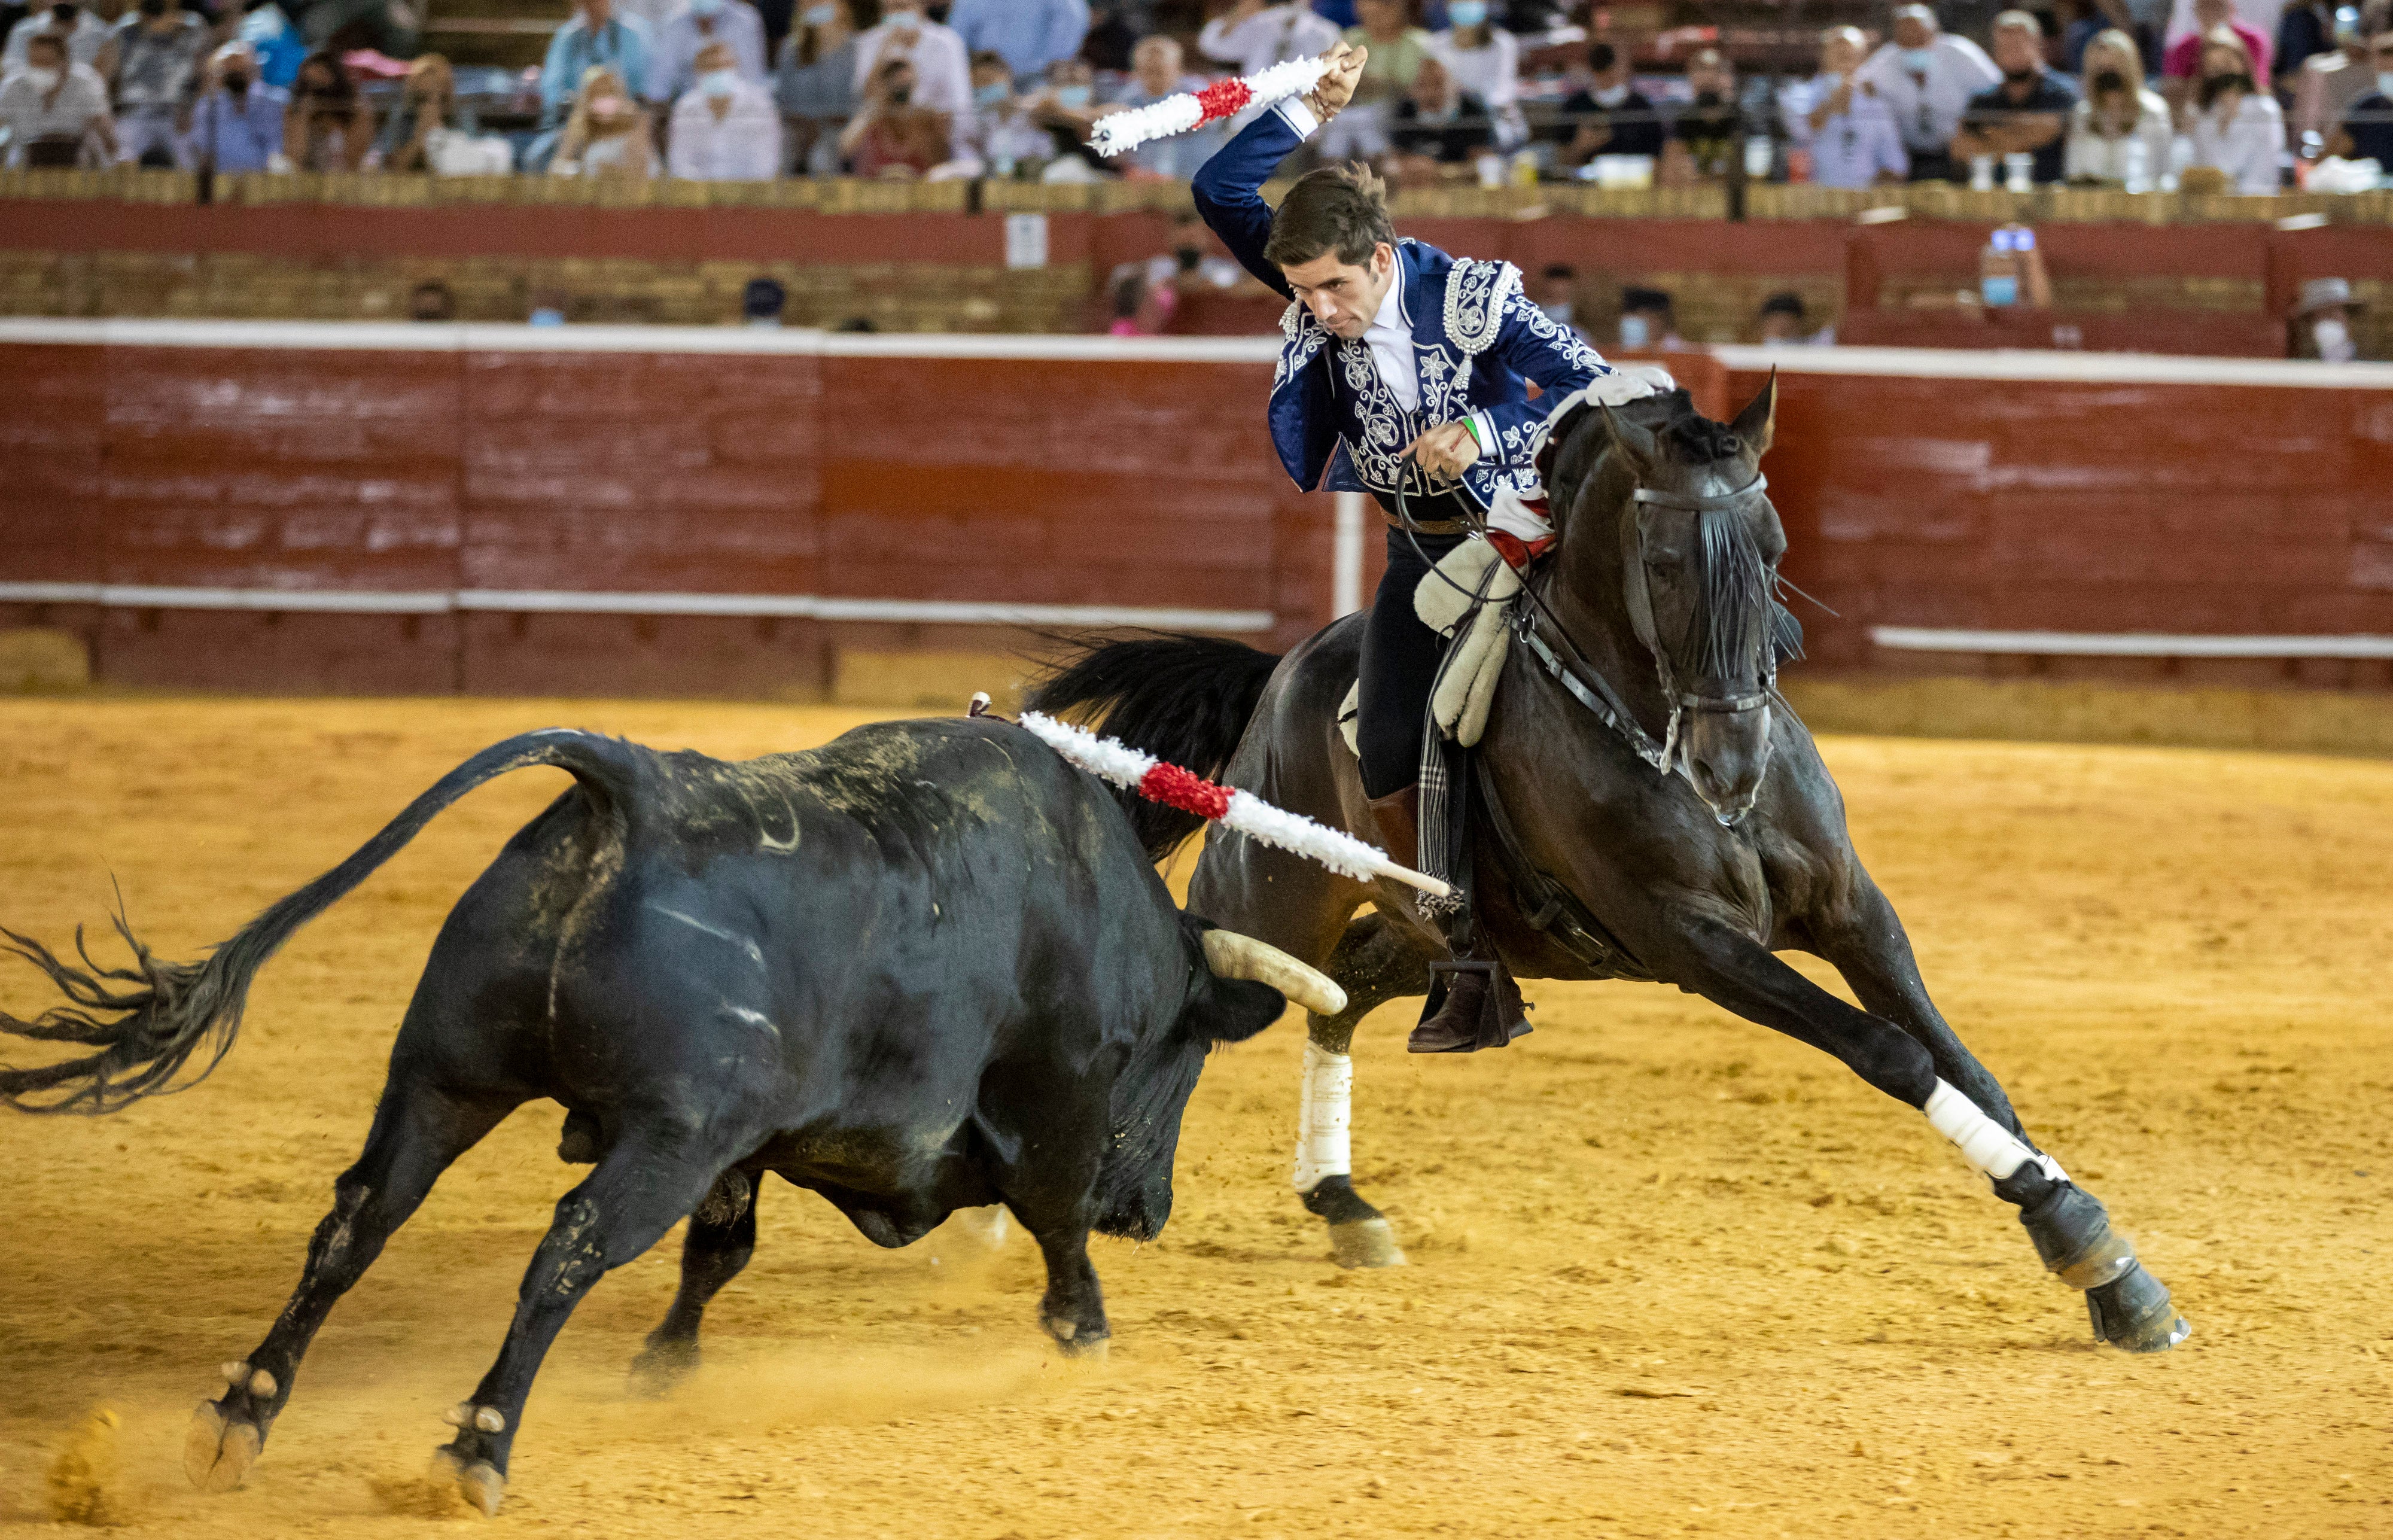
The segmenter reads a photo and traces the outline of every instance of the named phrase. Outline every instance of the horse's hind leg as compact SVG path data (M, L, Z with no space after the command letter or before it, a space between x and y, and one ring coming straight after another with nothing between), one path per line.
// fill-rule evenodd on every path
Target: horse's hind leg
M1933 1123L1990 1179L1996 1194L2015 1206L2046 1268L2072 1286L2085 1291L2096 1338L2131 1351L2162 1351L2182 1340L2191 1328L2177 1314L2165 1287L2142 1268L2128 1239L2110 1227L2104 1207L2045 1156L2020 1162L2000 1134L2013 1135L2017 1149L2034 1151L2000 1085L1961 1042L1929 998L1899 917L1866 874L1858 874L1852 904L1828 925L1813 924L1819 954L1837 967L1868 1011L1890 1021L1929 1050L1942 1087L1927 1109Z
M761 1183L745 1172L735 1169L724 1172L692 1216L686 1234L678 1292L665 1318L652 1333L630 1368L634 1394L662 1395L697 1368L700 1357L698 1336L703 1312L713 1297L748 1264L754 1249Z
M468 1501L494 1515L503 1498L509 1455L525 1402L544 1354L582 1298L606 1272L643 1254L705 1197L738 1146L720 1130L657 1123L634 1124L621 1131L592 1174L564 1196L523 1280L514 1318L497 1360L470 1398L451 1414L459 1432L436 1455Z
M1402 1266L1406 1260L1383 1214L1354 1190L1351 1178L1352 1036L1360 1020L1388 999L1426 993L1429 985L1428 958L1403 930L1374 909L1367 909L1349 923L1323 969L1348 992L1348 1007L1334 1018L1309 1013L1293 1183L1307 1210L1327 1221L1333 1259L1343 1268Z
M302 1355L334 1304L373 1261L389 1237L415 1210L443 1170L486 1134L517 1104L515 1098L465 1098L443 1090L420 1074L395 1064L360 1159L335 1181L333 1207L313 1233L301 1282L263 1341L244 1360L226 1365L227 1390L199 1408L187 1436L184 1469L194 1484L213 1493L236 1486L256 1458L275 1418L288 1402Z

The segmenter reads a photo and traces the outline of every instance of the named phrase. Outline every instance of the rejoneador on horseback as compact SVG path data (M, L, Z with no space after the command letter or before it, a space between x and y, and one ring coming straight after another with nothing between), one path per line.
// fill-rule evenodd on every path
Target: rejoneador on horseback
M1427 994L1416 1051L1503 1047L1526 1027L1513 977L1665 982L1835 1056L1873 1087L1918 1111L2017 1211L2046 1268L2085 1296L2096 1338L2136 1352L2172 1348L2190 1329L2099 1202L2029 1141L2006 1094L1929 998L1901 921L1853 851L1840 794L1809 734L1775 687L1779 660L1800 656L1800 630L1777 600L1785 537L1760 467L1776 432L1775 379L1728 424L1608 367L1523 297L1516 270L1395 239L1378 184L1360 171L1328 167L1299 179L1275 216L1258 189L1281 159L1350 97L1363 55L1338 50L1309 96L1262 114L1196 179L1198 208L1247 267L1292 300L1267 417L1276 450L1298 485L1370 490L1392 519L1388 572L1370 610L1335 621L1281 658L1222 639L1150 634L1102 644L1059 664L1028 698L1033 711L1092 719L1130 747L1358 837L1371 831L1456 893L1450 910L1389 880L1335 871L1241 836L1209 836L1189 883L1192 907L1326 972L1345 992L1344 1009L1309 1018L1293 1183L1346 1267L1404 1261L1387 1219L1353 1188L1349 1131L1354 1026L1387 999ZM1200 821L1127 793L1123 802L1151 857L1170 855ZM1860 1007L1816 985L1776 954L1809 950L1837 969Z

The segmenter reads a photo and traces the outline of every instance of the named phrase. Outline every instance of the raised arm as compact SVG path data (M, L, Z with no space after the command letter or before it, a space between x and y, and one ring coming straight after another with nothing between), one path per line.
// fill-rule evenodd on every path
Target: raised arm
M1351 98L1368 53L1340 44L1328 53L1333 66L1309 96L1291 99L1257 117L1210 159L1195 176L1192 189L1198 212L1242 266L1283 298L1294 297L1279 269L1264 256L1274 215L1260 194L1263 183L1288 154L1343 107Z

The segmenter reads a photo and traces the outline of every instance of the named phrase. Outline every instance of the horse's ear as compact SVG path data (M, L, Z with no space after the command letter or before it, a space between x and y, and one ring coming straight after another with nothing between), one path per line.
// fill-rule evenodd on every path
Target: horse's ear
M1628 421L1606 404L1598 404L1602 419L1613 442L1640 481L1645 480L1659 461L1659 445L1652 432Z
M1776 371L1774 366L1763 387L1731 424L1733 429L1748 447L1757 462L1768 451L1773 440L1776 389Z

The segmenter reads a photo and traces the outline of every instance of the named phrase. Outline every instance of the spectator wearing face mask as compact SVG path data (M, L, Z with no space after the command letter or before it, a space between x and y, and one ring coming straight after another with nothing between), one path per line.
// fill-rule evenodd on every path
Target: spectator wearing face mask
M2347 159L2374 159L2383 170L2393 171L2393 28L2378 32L2370 42L2370 56L2373 68L2374 89L2354 99L2330 138L2328 152Z
M1206 58L1233 67L1239 75L1253 75L1274 64L1325 53L1339 42L1339 29L1307 5L1289 0L1275 4L1265 0L1236 0L1229 9L1208 22L1198 33L1197 51Z
M1664 186L1687 186L1725 177L1733 162L1743 155L1746 122L1736 100L1733 68L1719 49L1706 47L1691 57L1685 74L1694 100L1677 114L1658 171L1657 180Z
M1405 98L1397 103L1387 129L1400 177L1407 184L1425 184L1469 174L1479 156L1496 149L1487 104L1458 89L1440 58L1424 59Z
M676 178L709 181L768 181L779 173L782 126L772 96L763 85L741 75L734 48L726 41L714 41L700 48L694 60L694 83L674 104L668 139L668 174Z
M1432 46L1460 95L1483 102L1494 118L1494 141L1497 149L1510 150L1527 141L1526 119L1519 106L1519 46L1511 33L1492 24L1490 0L1448 0L1446 10L1447 30L1433 34Z
M2123 31L2112 29L2097 33L2085 49L2081 100L2073 111L2064 152L2064 173L2069 181L2111 184L2139 191L2155 187L2169 170L2175 135L2169 109L2157 94L2144 87L2140 57L2133 39Z
M917 79L913 64L905 58L885 59L867 88L864 105L840 137L839 148L855 176L876 178L915 178L951 159L950 115L922 107L916 95Z
M656 103L677 102L693 87L699 69L697 56L718 42L731 49L733 67L744 81L761 85L767 78L764 23L756 8L746 0L692 0L665 21L657 37L646 95Z
M1909 163L1908 177L1914 181L1958 179L1950 146L1972 98L2002 82L2002 72L1975 43L1943 32L1929 6L1915 4L1899 7L1894 13L1892 40L1871 56L1855 73L1858 81L1871 88L1891 114Z
M1567 264L1554 263L1545 267L1540 274L1536 297L1539 308L1549 320L1591 342L1584 327L1577 323L1576 299L1577 285L1576 270Z
M1623 288L1618 329L1619 346L1628 350L1682 349L1687 346L1676 332L1673 298L1667 291L1633 286Z
M2365 12L2338 11L2334 49L2308 59L2295 72L2291 129L2299 143L2326 145L2347 111L2360 98L2377 88L2375 75L2380 67L2372 59L2371 34L2386 26L2388 16L2393 16L2393 0L2373 0Z
M1375 157L1389 149L1388 125L1399 103L1406 98L1423 61L1432 57L1432 35L1411 22L1409 0L1355 0L1356 25L1344 32L1344 42L1366 52L1366 64L1349 107L1326 125L1314 143L1324 161Z
M137 12L123 19L117 26L117 68L113 82L120 155L124 161L152 166L189 168L190 157L186 144L208 43L208 26L196 14L177 8L173 0L142 0Z
M70 64L65 38L46 32L29 40L25 65L0 79L0 124L8 127L9 164L51 169L90 164L102 154L113 158L114 141L104 83L90 66Z
M2282 114L2276 101L2256 80L2254 62L2239 33L2222 25L2203 39L2195 95L2187 111L2186 133L2190 152L2190 166L2216 169L2224 178L2229 191L2251 195L2270 195L2280 189L2280 161L2285 145Z
M658 173L649 115L641 109L624 76L609 66L593 65L586 70L548 167L552 175L645 181ZM535 306L536 312L542 309L562 309L556 306Z
M1835 342L1833 326L1813 331L1809 328L1807 308L1800 294L1785 290L1766 297L1757 316L1758 339L1762 346L1828 346Z
M924 13L924 0L885 0L882 21L859 36L857 89L865 93L868 82L882 79L884 67L893 60L909 65L909 98L913 108L960 120L971 104L971 89L968 53L961 37L950 28L929 20Z
M89 8L77 7L69 0L58 0L57 4L34 5L9 31L4 48L0 48L0 72L23 68L29 63L27 47L35 35L55 35L64 40L69 64L92 68L104 81L113 74L117 60L111 46L116 37L113 7L107 19Z
M1789 86L1782 98L1783 114L1792 141L1811 154L1810 181L1822 187L1851 189L1903 180L1909 164L1890 112L1868 84L1855 78L1864 55L1865 40L1857 27L1831 27L1822 34L1819 72L1810 80Z
M2169 46L2164 57L2164 95L2180 110L2192 95L2208 36L2221 27L2228 29L2237 37L2252 65L2256 81L2268 81L2273 46L2267 33L2238 16L2234 0L2193 0L2193 13L2199 27L2178 37Z
M1951 146L1957 161L2033 154L2032 181L2042 186L2060 181L2063 174L2063 134L2079 98L2069 81L2043 62L2041 28L2029 12L2011 10L1995 17L1992 33L1994 64L2003 72L2002 83L1974 98Z
M293 85L285 113L284 154L295 169L319 172L357 170L370 144L373 117L338 55L327 49L307 58Z
M635 96L644 94L649 79L652 42L645 24L634 18L615 15L612 0L582 0L577 11L552 38L539 81L545 125L553 129L576 105L591 68L608 69L621 86ZM532 156L542 155L537 146Z
M1131 110L1150 105L1175 94L1201 88L1202 82L1183 72L1183 58L1179 42L1168 36L1152 35L1140 39L1131 52L1132 73L1108 105L1114 109ZM1225 122L1177 136L1153 139L1115 159L1116 167L1133 174L1186 181L1228 140L1229 129Z
M840 131L855 113L857 98L856 85L858 30L854 0L810 0L797 15L797 24L783 44L775 81L776 99L787 122L789 161L792 168L801 175L835 175L838 169L833 148Z
M1053 66L1079 54L1091 22L1087 0L953 0L946 24L957 33L970 53L992 52L1002 58L1015 81L1037 81Z
M2348 322L2361 305L2354 299L2348 281L2339 278L2322 278L2305 281L2290 319L2290 352L2295 358L2334 362L2352 362L2360 357Z
M1591 73L1587 85L1565 99L1561 110L1561 146L1557 157L1564 167L1580 167L1598 155L1641 156L1659 160L1666 137L1655 105L1631 85L1629 60L1607 41L1591 45L1586 59Z
M982 52L971 60L974 95L973 111L958 123L953 137L953 159L935 171L962 176L991 176L1009 179L1025 167L1040 167L1055 153L1051 133L1034 121L1024 98L1014 92L1012 66L995 52Z
M259 80L257 57L246 44L235 42L217 49L211 65L212 78L194 109L190 146L195 163L203 168L229 174L288 169L283 151L285 110L289 99L285 92Z

